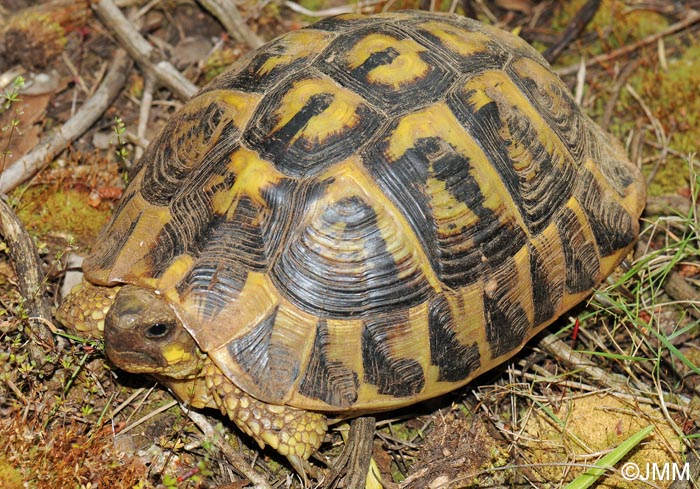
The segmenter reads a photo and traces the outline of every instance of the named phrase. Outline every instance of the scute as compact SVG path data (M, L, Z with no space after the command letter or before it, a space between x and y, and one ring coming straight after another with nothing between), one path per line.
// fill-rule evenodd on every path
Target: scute
M184 106L154 141L139 164L123 199L84 267L87 279L98 284L127 283L156 290L168 300L199 346L237 387L263 402L329 412L365 412L403 406L451 391L514 354L526 341L583 298L625 257L637 236L645 195L644 179L615 142L580 111L565 86L537 52L518 37L458 16L421 12L399 12L369 16L346 14L285 35L244 57Z

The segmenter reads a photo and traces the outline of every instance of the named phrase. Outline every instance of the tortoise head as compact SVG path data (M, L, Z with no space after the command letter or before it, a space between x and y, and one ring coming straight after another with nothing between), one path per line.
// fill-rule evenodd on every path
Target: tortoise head
M121 288L116 294L114 301L105 319L104 333L106 354L115 365L127 371L137 373L148 373L170 378L181 379L197 374L201 368L202 353L171 307L163 297L148 289L128 285Z

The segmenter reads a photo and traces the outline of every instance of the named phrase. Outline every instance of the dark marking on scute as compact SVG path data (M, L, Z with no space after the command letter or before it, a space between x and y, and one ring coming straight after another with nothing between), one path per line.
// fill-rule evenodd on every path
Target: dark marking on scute
M288 123L276 132L272 133L271 136L274 140L285 144L306 126L311 118L324 112L331 104L334 98L332 94L324 93L312 95L302 109L294 115Z
M632 174L629 168L630 163L628 162L615 161L604 165L600 165L601 171L606 177L620 197L626 197L625 190L636 181L636 176Z
M494 167L518 208L522 208L523 204L519 190L519 179L508 153L508 147L511 143L502 139L499 133L505 121L496 102L489 102L477 110L468 101L473 92L460 90L447 96L447 104L463 126L482 149L488 159Z
M195 266L177 286L180 295L195 294L202 305L202 312L212 317L234 300L242 288L250 271L267 273L272 259L289 224L292 207L292 195L297 187L295 182L285 179L277 184L265 188L262 193L267 205L258 204L245 195L239 198L233 209L229 209L230 217L214 215L208 229L204 232L189 252L196 260ZM225 179L231 186L235 179Z
M292 351L286 346L274 343L273 332L278 310L276 308L248 333L242 337L228 343L227 348L233 362L249 375L267 399L283 399L299 374L298 351Z
M550 224L553 214L566 203L573 193L577 177L577 165L571 160L569 155L562 155L563 161L555 161L553 154L547 151L540 141L531 121L517 109L514 116L506 118L511 137L527 148L529 163L527 170L521 172L515 170L518 180L519 209L531 234L539 234ZM500 144L504 147L509 146L512 142L501 140ZM498 145L498 140L493 142Z
M550 278L545 267L543 258L534 246L529 246L530 262L530 274L531 278L534 309L534 325L542 324L552 318L557 310L563 297L563 280L553 282Z
M251 270L262 273L267 272L269 248L264 239L264 232L258 220L261 209L247 198L241 198L231 219L215 215L210 222L210 226L201 236L192 253L196 260L195 265L177 286L180 296L193 295L199 304L199 318L214 318L219 311L231 303L239 294Z
M556 222L562 245L566 266L566 286L567 292L572 294L589 291L600 281L600 262L595 245L586 239L583 233L583 225L572 210L568 207L563 209Z
M643 179L640 175L639 170L632 165L627 158L624 151L614 139L614 138L593 124L589 129L593 133L590 139L589 150L591 160L596 162L596 167L604 177L607 182L621 199L627 197L628 187L636 183L635 187L644 186Z
M471 173L471 161L453 150L443 152L433 163L433 177L445 183L446 189L457 201L466 205L479 219L477 224L463 231L460 235L438 236L440 252L442 257L440 276L446 284L452 287L460 287L473 283L486 273L485 267L487 263L500 263L516 254L527 242L527 235L514 221L514 216L503 216L512 222L503 221L492 209L484 206L486 198L478 183ZM465 245L470 239L474 241L472 246Z
M558 162L553 161L552 156L540 143L530 121L514 106L505 114L495 101L486 104L477 111L468 101L473 92L459 91L448 97L448 104L467 131L481 147L496 170L523 218L531 234L538 234L548 226L556 212L573 194L576 176L576 165L569 160ZM513 141L501 138L500 131L505 123L511 135L521 144L528 146L529 156L534 167L520 175L515 167L515 162L511 160L508 150Z
M419 240L434 270L439 270L439 253L435 228L429 200L425 190L429 169L429 160L425 153L430 151L430 139L419 139L416 143L416 147L408 149L400 159L391 162L387 161L385 154L387 144L386 140L381 144L371 146L362 158L372 173L378 185L408 221L414 234ZM386 133L391 134L396 128L396 122Z
M283 251L271 270L271 275L278 289L285 297L302 310L323 318L347 319L351 317L364 317L382 312L409 308L424 301L430 293L430 284L418 269L400 275L401 264L397 264L389 251L377 223L377 217L372 207L358 197L349 197L338 201L329 206L314 222L290 236ZM345 227L341 233L337 231L339 226ZM308 204L313 209L312 198Z
M335 134L327 136L323 142L296 136L303 130L312 117L322 114L334 100L333 93L318 93L310 97L302 108L283 127L274 130L279 121L277 113L286 93L293 88L294 83L303 80L297 79L283 84L272 91L263 99L254 114L243 137L250 148L256 151L265 159L272 162L277 170L292 177L302 178L317 175L329 166L353 155L359 147L368 141L383 122L384 117L368 104L360 104L355 113L357 121L354 127L347 127ZM307 72L306 76L315 75ZM316 77L323 77L316 72Z
M623 207L603 189L592 173L585 169L581 169L577 198L585 212L595 238L601 256L608 256L626 247L636 239L637 224Z
M240 132L233 121L229 121L221 128L223 108L213 102L204 108L193 112L184 111L174 116L148 148L140 161L138 168L145 167L145 176L140 190L145 200L153 205L166 206L189 178L191 173L197 173L199 169L210 157L205 153L221 153L237 145ZM213 135L220 130L217 141L212 140ZM173 141L173 135L181 135L178 139Z
M363 359L364 381L376 386L380 394L398 397L408 397L418 394L423 388L425 384L425 377L422 367L416 360L408 358L395 358L390 350L391 339L402 335L405 331L406 315L395 314L387 316L377 316L364 321L361 350Z
M532 326L523 307L517 299L508 295L518 286L515 282L517 277L512 270L517 266L513 260L508 260L492 271L490 278L496 285L491 292L484 292L484 309L486 320L486 335L493 357L497 357L513 351L523 343Z
M174 258L185 253L194 254L204 242L205 237L209 231L213 218L212 201L215 191L222 188L212 189L208 188L214 176L230 176L230 171L228 167L230 151L227 147L224 151L217 146L204 158L202 164L196 172L188 174L181 183L176 194L170 200L172 218L161 230L155 240L155 245L147 254L150 264L151 276L158 278L166 270Z
M337 16L329 17L321 20L313 24L313 29L318 30L322 30L332 32L336 32L340 35L350 35L352 31L353 31L364 26L378 23L382 23L386 22L371 16L351 19L342 19L342 14L341 17Z
M586 159L591 139L590 130L586 120L570 94L554 82L554 74L551 81L538 79L525 78L514 73L511 69L507 69L513 81L523 92L547 123L548 127L554 131L572 156L574 163L578 166ZM554 99L545 88L556 94Z
M485 198L478 183L471 173L472 167L470 159L460 154L448 143L438 138L420 138L397 161L388 161L385 155L388 137L363 157L379 185L407 219L415 235L420 241L433 269L444 283L453 288L459 288L476 282L482 276L485 261L498 262L517 253L527 242L526 233L514 223L503 222L494 211L484 206ZM425 187L428 176L444 182L447 190L457 201L463 203L480 218L475 226L463 229L461 233L440 234L433 218L438 203L429 201ZM394 125L387 130L388 136L396 129ZM448 229L455 229L455 223L450 223ZM474 244L469 244L471 238Z
M339 361L333 359L329 347L330 340L326 320L319 320L314 343L304 375L299 386L299 391L302 395L314 399L318 399L334 407L350 407L357 399L357 391L359 384L357 373Z
M502 69L512 57L512 53L507 52L494 42L490 42L486 51L470 54L465 56L451 49L439 38L431 33L421 28L421 25L414 25L413 30L417 39L422 39L421 43L429 46L430 51L434 53L439 53L450 60L451 65L460 73L468 73L474 75L486 70ZM478 26L470 25L465 25L453 22L454 19L442 17L435 17L435 21L453 26L460 29L478 33ZM422 18L417 22L425 22L428 18ZM470 20L472 19L459 18L457 20ZM405 26L401 26L405 31Z
M463 344L458 338L455 330L460 327L456 322L449 305L443 295L431 301L429 311L429 333L431 364L437 366L439 370L438 381L457 382L467 378L481 366L481 360L478 346L475 341L470 345Z
M370 71L380 66L389 65L398 57L400 53L390 46L382 51L373 52L356 70L357 76L362 77L366 79L369 75Z
M244 66L221 74L213 81L212 86L206 86L206 92L213 89L236 90L245 92L264 93L282 79L304 72L308 66L318 53L314 53L308 56L298 58L287 64L280 64L263 74L261 70L270 58L286 54L289 41L284 36L265 45L264 49L260 49L252 53L247 61Z
M376 57L376 53L358 67L352 68L346 63L345 54L368 35L379 34L394 37L398 41L409 39L420 45L420 39L413 38L398 25L382 24L384 25L369 25L354 31L353 36L338 36L315 61L312 65L335 80L343 86L362 95L374 106L391 115L398 115L433 103L443 98L453 82L457 72L450 67L449 62L439 55L430 51L431 46L427 46L427 50L419 53L419 57L427 64L428 70L424 76L401 85L399 92L392 86L372 82L368 78L368 71L378 66L391 64L395 57L392 53L397 51L393 49L387 49L384 54Z

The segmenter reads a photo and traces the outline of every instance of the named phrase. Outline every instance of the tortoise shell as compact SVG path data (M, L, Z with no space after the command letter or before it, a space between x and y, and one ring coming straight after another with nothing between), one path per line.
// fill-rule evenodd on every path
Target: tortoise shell
M341 15L285 35L246 56L202 90L174 116L144 154L114 216L84 264L87 280L102 285L125 283L155 290L166 299L194 339L236 386L264 402L329 412L379 410L402 406L451 391L513 355L531 337L585 297L619 264L637 238L639 218L646 198L642 174L627 159L622 148L580 111L563 83L535 50L517 37L466 18L425 12L402 12L369 16Z

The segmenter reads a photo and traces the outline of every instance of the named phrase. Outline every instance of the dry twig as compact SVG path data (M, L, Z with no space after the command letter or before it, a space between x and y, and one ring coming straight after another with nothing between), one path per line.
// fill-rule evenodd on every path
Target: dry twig
M598 10L600 4L600 0L589 0L579 11L570 22L560 39L546 50L543 55L548 62L553 63L561 53L583 30L588 24Z
M249 47L254 49L263 45L264 41L259 38L248 26L238 11L235 3L231 0L198 0L207 10L219 20L229 34L237 41L241 43L246 43Z
M120 44L148 75L152 76L162 85L168 88L181 100L187 100L197 92L198 88L186 78L168 61L156 59L156 51L140 34L111 0L100 0L91 5L101 20L114 34Z
M36 173L69 144L89 129L110 105L117 96L125 84L130 62L125 52L119 50L115 55L110 68L106 76L100 86L95 92L69 120L53 133L43 138L35 148L17 161L0 175L0 194L7 193Z
M254 489L270 489L270 486L264 477L256 472L245 460L242 456L238 454L212 426L204 415L193 411L185 406L181 406L183 410L188 416L198 427L203 433L206 438L212 441L217 448L219 448L229 462L234 467L251 482L254 484Z
M374 417L368 416L362 416L353 419L350 424L350 429L346 441L346 445L340 456L336 460L327 481L324 482L323 488L333 489L340 487L351 489L364 489L370 466L376 422Z
M44 295L44 275L41 268L38 253L32 239L29 235L21 222L4 200L0 199L0 233L7 245L12 264L16 272L18 285L21 294L25 301L24 306L29 317L29 327L34 341L30 341L29 348L31 357L38 367L43 367L47 360L46 349L51 349L55 345L51 331L46 325L51 319L51 312L50 307Z
M630 53L642 47L656 42L662 38L687 28L700 21L700 13L694 12L685 19L661 31L648 36L638 41L608 53L596 56L586 61L586 67L590 67L596 64L613 60ZM579 64L577 64L564 68L554 70L559 76L563 76L575 74L579 69Z

